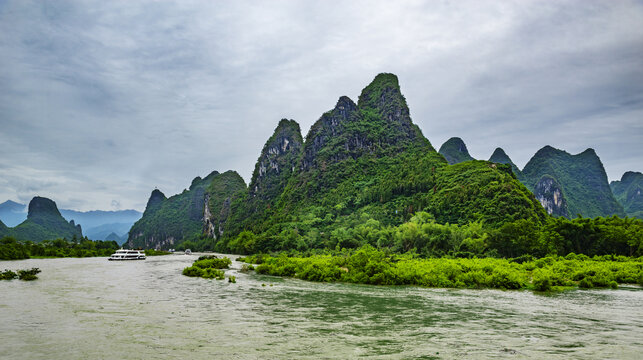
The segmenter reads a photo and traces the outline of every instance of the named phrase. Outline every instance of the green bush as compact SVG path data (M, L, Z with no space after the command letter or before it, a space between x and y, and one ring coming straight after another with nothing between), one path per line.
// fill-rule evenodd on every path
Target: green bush
M18 270L18 278L21 280L27 281L36 280L37 278L36 274L40 273L42 271L41 270L37 268L33 268L29 270Z
M533 272L533 282L534 290L539 291L546 291L551 290L552 284L552 275L553 275L550 271L539 269Z
M18 275L14 272L10 270L6 270L5 268L4 272L0 273L0 280L10 280L15 279Z
M643 258L606 257L588 258L584 256L562 257L555 256L519 263L511 260L491 258L455 258L421 259L414 253L400 254L389 254L367 245L357 250L343 251L333 255L313 255L306 257L280 255L275 257L266 255L260 257L262 263L256 267L256 273L263 274L293 277L305 280L325 282L343 282L382 285L415 285L431 287L456 288L532 289L538 291L547 291L559 287L573 287L578 286L582 288L611 287L625 280L636 279L640 281L643 271ZM248 262L256 257L247 257Z

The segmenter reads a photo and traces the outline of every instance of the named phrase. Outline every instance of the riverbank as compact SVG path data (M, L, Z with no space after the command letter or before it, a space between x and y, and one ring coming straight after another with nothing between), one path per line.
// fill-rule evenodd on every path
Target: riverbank
M519 259L475 258L471 259L449 258L421 259L412 254L389 254L366 245L355 252L337 255L317 255L305 257L288 257L284 254L276 256L264 255L256 255L240 259L248 263L256 264L256 273L321 282L338 282L379 285L410 285L439 288L504 289L519 289L540 291L561 290L575 288L617 288L619 284L636 284L643 285L643 258L632 258L621 256L604 256L590 258L584 255L571 254L565 257L553 256L526 261Z
M244 264L236 261L237 255L215 254L233 260L225 276L236 276L236 283L183 276L180 271L192 264L201 254L151 257L143 261L110 262L103 258L30 259L19 261L0 261L0 269L43 269L35 282L0 281L0 339L0 353L3 359L40 359L99 358L144 359L342 359L365 358L388 359L485 359L504 358L527 359L638 359L643 348L640 320L643 316L643 291L634 286L617 289L538 293L527 291L440 289L409 286L372 286L343 283L321 283L241 271Z

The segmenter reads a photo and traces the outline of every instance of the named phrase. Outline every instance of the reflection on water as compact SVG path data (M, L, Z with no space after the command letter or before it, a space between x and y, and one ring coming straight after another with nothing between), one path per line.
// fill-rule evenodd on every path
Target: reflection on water
M240 264L235 261L226 274L237 276L237 283L184 277L179 273L199 255L171 255L130 262L110 262L103 258L67 259L35 259L0 263L0 270L38 267L43 270L35 282L0 281L0 357L12 359L159 358L224 359L289 358L348 358L371 357L387 359L498 358L620 359L639 358L643 352L643 291L638 288L611 290L570 291L560 294L540 295L525 291L451 290L408 287L382 287L341 284L324 284L239 273Z

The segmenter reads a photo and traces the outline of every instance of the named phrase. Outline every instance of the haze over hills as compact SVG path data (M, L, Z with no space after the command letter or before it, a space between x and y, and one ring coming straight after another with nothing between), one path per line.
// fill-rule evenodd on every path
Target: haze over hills
M60 214L68 221L74 220L75 224L83 226L85 236L93 240L104 240L106 236L112 232L116 233L119 237L125 237L131 227L143 214L135 210L129 210L107 211L98 210L83 212L65 209L59 209ZM27 219L27 205L8 200L0 205L0 218L6 225L11 227L16 226Z
M11 236L19 240L38 242L45 240L53 240L59 238L65 238L69 240L82 238L82 233L81 226L74 223L74 221L67 222L62 216L57 208L56 203L49 199L40 197L35 197L29 202L27 219L15 227L10 228L0 226L0 236Z
M327 112L312 126L302 145L299 125L293 121L282 120L266 143L258 160L250 187L237 180L237 186L230 186L214 204L224 203L218 212L203 204L209 191L195 191L192 186L207 187L217 176L195 181L188 191L167 199L158 189L153 192L143 216L130 233L129 245L166 248L187 240L213 242L217 249L242 249L248 246L269 249L350 245L342 243L341 231L352 224L367 221L383 225L399 225L419 210L429 210L440 223L465 223L478 220L491 225L498 225L518 219L530 219L540 223L545 217L545 211L530 192L514 176L510 166L475 161L449 166L443 156L438 154L411 119L406 101L402 96L396 75L380 74L362 92L356 105L349 97L341 96L333 109ZM176 208L174 220L191 223L189 231L179 231L163 214L169 207ZM250 244L234 238L244 230L263 235L259 239L260 244ZM301 234L307 234L308 244L298 244L302 239Z
M10 200L8 200L1 204L0 205L0 220L6 225L10 227L16 226L22 222L27 219L27 205L18 203Z

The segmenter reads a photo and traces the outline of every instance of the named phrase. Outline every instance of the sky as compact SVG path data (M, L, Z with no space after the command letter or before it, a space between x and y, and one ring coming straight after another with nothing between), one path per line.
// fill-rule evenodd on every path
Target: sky
M473 158L488 159L496 147L502 147L521 169L542 146L550 145L575 154L591 147L599 154L610 180L618 180L625 171L643 171L643 1L596 1L220 1L0 1L0 201L11 200L26 203L35 195L52 198L60 208L83 210L143 209L154 187L171 196L188 187L194 177L235 169L248 183L262 147L282 117L299 121L304 136L321 114L333 108L339 96L346 95L356 101L360 91L380 72L396 73L414 120L436 149L451 136L463 138Z

